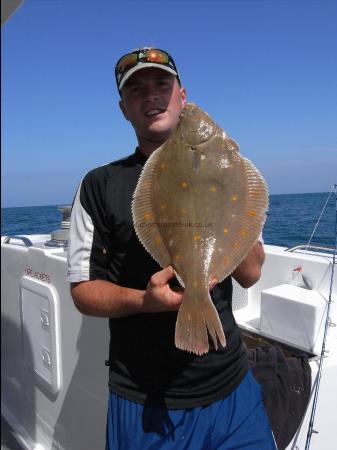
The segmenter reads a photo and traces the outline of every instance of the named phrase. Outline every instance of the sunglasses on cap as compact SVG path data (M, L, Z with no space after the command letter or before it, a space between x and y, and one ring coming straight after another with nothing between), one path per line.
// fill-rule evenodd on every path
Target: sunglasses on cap
M121 57L118 61L115 68L115 73L118 89L121 90L127 79L136 71L147 66L150 67L157 67L170 73L176 76L180 84L180 80L174 60L166 51L155 48L142 48L129 53Z

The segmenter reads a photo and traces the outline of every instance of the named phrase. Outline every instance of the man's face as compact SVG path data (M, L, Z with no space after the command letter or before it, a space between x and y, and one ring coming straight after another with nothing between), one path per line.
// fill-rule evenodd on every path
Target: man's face
M161 144L166 141L172 131L178 125L180 113L186 102L186 94L185 89L180 87L177 78L169 73L157 68L148 68L140 70L130 77L122 89L120 105L122 111L126 119L130 121L134 128L139 142L146 141Z

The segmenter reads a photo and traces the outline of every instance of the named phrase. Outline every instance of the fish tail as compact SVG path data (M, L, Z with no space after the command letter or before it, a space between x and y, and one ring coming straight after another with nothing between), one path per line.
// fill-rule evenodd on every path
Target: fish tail
M188 289L185 289L183 300L178 313L175 332L175 344L177 348L191 352L201 356L209 351L209 344L208 333L211 337L215 348L217 350L219 341L222 346L225 347L226 341L222 325L219 318L218 313L208 293L200 299L197 299L195 292L189 294Z

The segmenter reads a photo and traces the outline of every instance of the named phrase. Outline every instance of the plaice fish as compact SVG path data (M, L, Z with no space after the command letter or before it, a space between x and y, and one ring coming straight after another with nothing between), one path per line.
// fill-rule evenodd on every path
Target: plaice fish
M238 145L204 111L194 104L188 103L182 112L178 126L167 141L152 154L145 164L134 193L132 205L133 220L136 233L145 248L163 268L171 264L185 291L177 318L175 334L175 347L200 355L209 352L209 335L215 348L226 345L225 332L209 293L209 284L215 278L220 282L231 274L248 253L258 238L264 223L268 204L268 189L262 175L249 160L240 155Z

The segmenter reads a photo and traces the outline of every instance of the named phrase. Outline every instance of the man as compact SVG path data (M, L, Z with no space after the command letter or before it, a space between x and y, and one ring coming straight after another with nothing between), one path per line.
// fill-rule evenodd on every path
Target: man
M209 353L199 356L177 349L174 344L174 331L177 314L183 293L174 286L174 272L172 266L161 269L140 244L133 229L131 210L132 195L143 166L148 156L165 142L178 123L180 114L186 102L186 91L182 84L174 61L168 53L160 49L142 48L123 56L118 62L115 70L117 86L121 97L120 107L126 119L132 123L139 144L135 153L126 158L91 171L83 179L73 205L68 256L68 276L75 305L83 314L108 317L110 325L109 382L110 393L107 426L107 448L119 450L157 448L180 449L226 449L267 450L275 448L271 430L262 404L261 391L248 368L247 357L231 310L232 290L231 276L213 288L211 294L226 333L227 347L216 350L211 346ZM231 275L243 286L248 288L259 279L264 253L261 243L257 242L245 259Z

